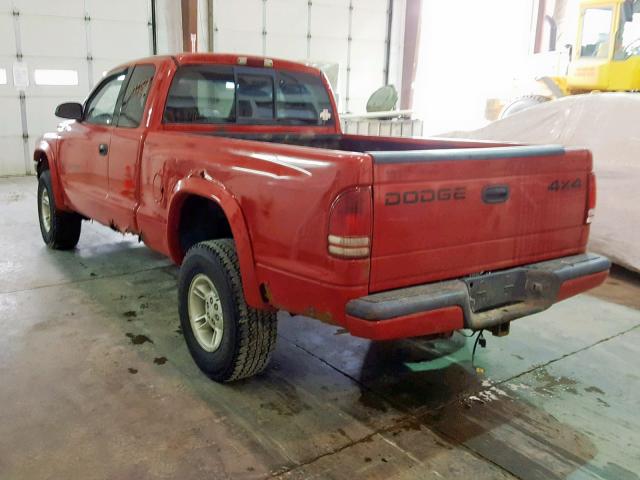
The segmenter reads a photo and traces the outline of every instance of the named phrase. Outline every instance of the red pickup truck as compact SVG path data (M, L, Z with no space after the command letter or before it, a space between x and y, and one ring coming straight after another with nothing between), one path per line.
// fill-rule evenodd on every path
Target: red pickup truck
M511 320L540 311L561 300L596 286L606 279L611 262L585 251L595 204L595 183L590 152L584 149L436 139L391 138L343 134L333 95L324 75L312 67L281 60L237 55L183 54L137 60L109 71L84 103L63 103L55 114L68 120L37 142L34 154L38 177L38 207L42 238L51 248L70 249L78 243L82 220L93 219L116 230L139 235L145 244L181 265L179 280L179 316L188 347L197 365L216 381L229 381L253 375L265 367L275 343L277 309L308 316L345 328L354 335L376 340L446 335L460 328L506 334Z

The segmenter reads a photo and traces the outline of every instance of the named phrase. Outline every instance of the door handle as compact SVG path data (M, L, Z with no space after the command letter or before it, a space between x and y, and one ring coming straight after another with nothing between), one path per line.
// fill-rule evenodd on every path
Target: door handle
M108 145L103 143L101 143L98 148L99 154L103 156L106 156L108 152Z
M484 203L491 204L502 203L509 199L509 185L496 185L494 186L488 186L483 189L482 194L482 198Z

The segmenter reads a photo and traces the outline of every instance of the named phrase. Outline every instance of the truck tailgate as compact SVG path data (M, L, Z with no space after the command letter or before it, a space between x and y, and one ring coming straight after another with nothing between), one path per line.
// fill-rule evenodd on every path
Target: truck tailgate
M592 174L592 159L589 151L552 146L510 146L498 147L415 151L370 152L374 166L373 202L374 207L371 262L370 291L374 292L499 269L585 251L588 235L587 210Z

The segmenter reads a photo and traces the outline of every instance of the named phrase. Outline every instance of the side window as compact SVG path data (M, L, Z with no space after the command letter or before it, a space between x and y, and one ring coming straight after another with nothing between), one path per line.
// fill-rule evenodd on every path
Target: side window
M237 77L238 113L238 119L251 120L274 120L274 90L273 77L269 75L251 74L238 73Z
M135 67L124 94L117 123L121 127L136 127L140 125L148 94L155 72L155 67L152 65L140 65Z
M181 67L176 74L172 82L167 99L164 114L164 121L170 123L201 123L205 124L218 123L235 123L236 116L235 109L235 87L233 71L232 67L216 66L190 65Z
M84 119L85 123L105 125L111 125L113 121L113 116L120 91L125 77L125 73L121 73L112 76L104 81L90 98L87 104Z

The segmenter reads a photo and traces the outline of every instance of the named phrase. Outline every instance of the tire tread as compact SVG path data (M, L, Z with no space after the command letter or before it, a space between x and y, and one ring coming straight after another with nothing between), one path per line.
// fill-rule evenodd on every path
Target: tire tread
M50 173L48 169L40 174L39 182L38 205L38 214L43 238L50 248L60 250L66 250L73 249L78 243L81 232L81 225L82 219L78 214L71 212L65 212L61 211L56 208ZM47 188L49 196L51 209L51 224L47 239L46 237L42 223L40 208L40 189Z
M230 382L253 376L264 370L268 363L275 346L277 335L277 322L276 313L272 311L255 309L247 305L244 297L240 273L239 262L234 241L230 239L218 239L201 242L193 246L187 254L188 256L194 249L203 249L218 258L229 281L234 298L233 302L236 307L239 320L235 355L229 369L223 376L223 381Z

